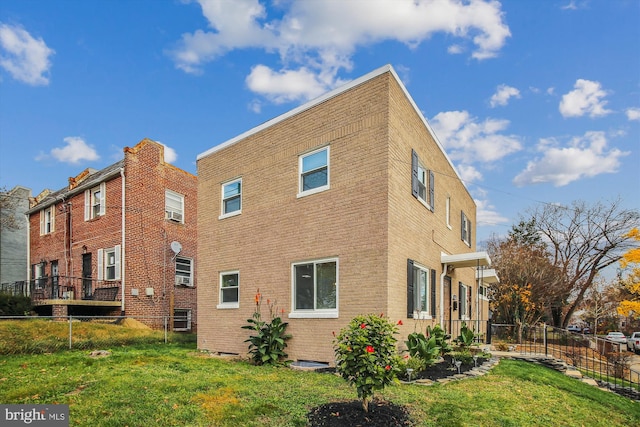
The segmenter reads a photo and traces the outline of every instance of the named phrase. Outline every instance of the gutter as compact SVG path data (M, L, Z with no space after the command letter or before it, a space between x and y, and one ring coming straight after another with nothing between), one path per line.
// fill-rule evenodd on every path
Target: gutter
M123 314L125 310L125 274L126 270L125 265L126 261L125 250L125 235L126 237L125 228L125 218L126 214L125 205L125 185L126 183L124 171L124 167L120 167L120 175L122 179L121 216L121 228L122 232L121 253L120 255L121 259L121 288L122 286L121 295L121 310Z
M440 326L441 324L444 328L444 279L447 273L447 269L448 267L447 263L443 263L443 272L440 276Z

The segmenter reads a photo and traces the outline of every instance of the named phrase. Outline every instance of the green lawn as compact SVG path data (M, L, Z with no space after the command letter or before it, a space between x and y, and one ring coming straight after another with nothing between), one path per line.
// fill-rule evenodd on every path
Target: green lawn
M305 426L308 409L331 401L356 399L355 391L336 375L296 371L288 368L257 367L247 363L214 358L198 352L193 344L141 344L132 346L113 346L109 357L91 358L88 350L59 351L53 354L9 355L0 357L0 403L70 404L70 425L93 426ZM622 426L640 425L640 404L582 383L550 369L524 362L503 360L486 376L433 386L395 384L377 396L408 407L416 426Z

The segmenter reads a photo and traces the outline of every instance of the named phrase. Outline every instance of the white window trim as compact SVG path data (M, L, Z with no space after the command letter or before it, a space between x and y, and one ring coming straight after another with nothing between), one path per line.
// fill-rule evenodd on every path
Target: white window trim
M300 155L298 159L298 191L297 198L299 198L325 191L330 189L330 146L325 146L306 153ZM322 151L327 150L327 184L319 187L304 191L302 190L303 186L303 159L309 156L317 153Z
M240 274L239 270L232 270L220 272L219 276L218 291L218 298L219 304L215 307L218 309L235 309L239 308L240 292ZM238 301L234 302L222 302L222 282L223 276L232 274L237 274L238 278Z
M121 279L121 245L117 245L112 248L98 249L97 263L98 275L98 280L102 280L111 282L113 281L117 281ZM106 269L107 267L105 258L107 251L111 251L115 252L115 279L106 279Z
M97 186L87 190L85 190L84 220L87 221L106 215L106 186L104 181ZM95 216L93 211L94 201L94 195L95 191L99 191L101 195L101 201L99 213Z
M221 184L221 213L218 219L222 219L239 215L242 213L243 199L243 189L244 191L243 185L242 178L236 178L225 182ZM224 187L227 185L232 184L240 181L240 209L227 213L224 212L224 204L225 200L224 195Z
M288 316L290 318L339 318L339 258L325 258L323 259L317 259L292 263L291 266L291 310ZM329 263L327 262L336 262L336 307L332 309L295 309L295 300L296 296L295 281L296 276L295 271L296 265ZM315 292L315 283L314 285L314 294Z
M465 305L465 312L459 316L459 320L463 320L465 321L470 320L469 316L468 315L469 310L468 303L469 285L465 285L464 283L460 283L460 287L461 285L465 290L465 299L464 297ZM462 312L462 302L463 300L462 295L458 295L458 309L461 314Z
M446 221L446 225L449 230L452 230L452 226L450 222L451 204L451 197L449 196L447 196L446 201L446 211L445 215Z
M430 283L431 279L431 273L429 269L415 262L414 261L413 267L423 271L426 273L427 282L426 285L426 295L427 299L426 304L427 310L425 311L414 310L413 317L415 319L427 320L432 319L435 314L429 314L429 310L431 306L431 288L432 284ZM415 299L418 298L419 300L419 289L416 289L416 284L414 284L414 306L416 302Z
M178 259L187 260L189 260L189 265L190 269L188 278L189 277L191 285L190 287L194 287L194 259L190 257L180 256L176 256L174 262L174 267L175 271L174 278L179 276L182 277L186 277L179 273L179 271L177 267L178 263ZM180 273L183 273L183 271L180 271Z
M47 235L53 233L55 230L55 204L49 207L40 211L40 235ZM50 216L49 219L50 229L48 232L46 229L47 225L47 221L46 217L48 211Z
M187 313L187 317L186 321L187 323L187 327L185 328L173 328L174 331L190 331L192 328L192 309L188 308L174 308L174 314L173 312L174 322L175 324L175 317L176 319L175 311L179 310L186 311Z
M168 189L165 189L165 219L178 223L184 224L185 220L184 197L184 195ZM167 204L167 197L172 197L179 200L181 205L178 211L172 209L168 209ZM181 221L176 221L169 218L169 212L177 213L177 214L181 215Z

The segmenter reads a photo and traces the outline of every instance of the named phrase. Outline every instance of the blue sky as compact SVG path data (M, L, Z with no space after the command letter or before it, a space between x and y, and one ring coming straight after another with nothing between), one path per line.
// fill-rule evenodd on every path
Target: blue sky
M100 169L122 158L122 149L148 137L167 145L167 161L196 174L196 155L384 64L392 64L439 138L478 204L477 236L480 241L495 233L502 236L526 209L540 203L603 202L620 197L625 208L640 209L640 2L636 0L546 0L536 1L428 0L276 1L86 0L1 0L0 5L0 187L27 186L36 194L46 188L59 189L86 167Z

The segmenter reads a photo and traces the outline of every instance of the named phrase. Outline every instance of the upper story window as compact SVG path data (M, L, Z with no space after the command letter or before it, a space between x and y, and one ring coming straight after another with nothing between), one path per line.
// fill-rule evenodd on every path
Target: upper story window
M329 158L330 148L327 146L322 148L300 156L299 159L299 190L298 197L323 191L329 188Z
M216 308L239 308L239 271L220 272L220 289L219 300L220 302Z
M431 270L423 267L415 263L412 260L408 260L407 297L407 318L428 319L435 315L436 307L436 285L435 270Z
M222 210L220 218L240 214L242 206L242 180L241 178L222 184Z
M434 210L434 195L435 183L433 171L426 169L422 164L418 156L416 151L412 150L412 195L415 197L429 209L433 212Z
M116 245L115 247L106 249L98 249L98 280L119 280L121 276L120 271L121 261L120 263L121 251L121 245Z
M194 285L193 270L193 261L191 258L176 256L175 261L175 283L178 287L180 285L184 286L193 287Z
M40 211L40 235L50 234L54 231L55 227L55 206L53 205L49 207Z
M471 247L472 238L471 237L472 229L472 225L470 220L466 216L463 211L461 214L461 239L467 246Z
M294 318L338 318L338 259L326 259L316 261L293 264L292 267L293 289L293 312L288 316Z
M174 192L170 190L165 190L165 218L178 223L184 223L184 196L178 193Z
M105 183L101 183L100 185L89 190L85 190L85 204L84 217L85 221L105 215L106 209L106 188Z

